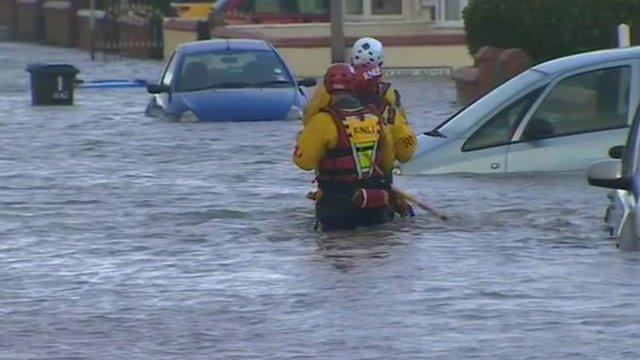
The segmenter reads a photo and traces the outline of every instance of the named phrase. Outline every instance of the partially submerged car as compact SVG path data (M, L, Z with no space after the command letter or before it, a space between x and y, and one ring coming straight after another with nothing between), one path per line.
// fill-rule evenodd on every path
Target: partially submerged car
M201 121L246 121L299 120L307 100L301 86L316 86L316 80L312 78L298 80L274 47L268 42L261 40L235 39L220 39L187 43L179 45L167 62L158 83L147 86L147 91L153 95L146 109L146 114L184 122Z
M640 99L640 47L589 52L557 59L536 66L520 74L460 111L430 131L418 136L419 145L413 160L401 167L404 174L431 174L460 172L477 173L489 173L585 170L596 161L606 159L611 147L624 143L633 116L633 112Z
M612 159L599 162L591 166L587 175L590 185L613 189L608 195L610 201L605 214L605 222L610 235L616 239L616 244L619 248L629 251L640 250L640 208L638 201L640 194L640 107L639 107L627 139L626 145L613 147L610 151Z

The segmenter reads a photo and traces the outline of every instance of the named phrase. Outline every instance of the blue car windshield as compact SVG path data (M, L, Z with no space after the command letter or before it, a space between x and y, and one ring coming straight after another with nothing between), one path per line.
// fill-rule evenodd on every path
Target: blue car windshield
M250 88L281 87L293 87L294 84L285 66L273 51L248 50L226 50L208 53L186 54L180 70L177 85L177 92L186 92L210 89Z

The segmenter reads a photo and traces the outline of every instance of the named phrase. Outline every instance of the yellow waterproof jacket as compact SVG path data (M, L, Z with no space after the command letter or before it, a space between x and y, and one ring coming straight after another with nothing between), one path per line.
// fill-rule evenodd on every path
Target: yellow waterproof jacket
M303 126L306 126L311 117L319 113L321 109L327 107L330 102L330 96L322 84L320 85L315 92L304 111L303 116ZM397 107L396 108L398 114L406 119L407 117L404 107L400 103L399 98L399 94L393 87L389 87L384 95L384 99L387 104Z
M296 165L303 170L316 170L321 162L327 154L327 151L337 147L339 136L337 127L332 117L332 115L326 112L319 112L311 117L305 127L298 136L295 150L293 156L293 160ZM379 146L383 148L382 169L385 173L390 172L393 168L395 160L402 162L406 162L412 157L416 144L416 140L412 131L404 119L400 122L396 122L394 125L385 124L383 127L383 132Z
M394 120L389 124L392 138L395 158L400 162L405 163L411 159L417 147L417 142L414 134L407 121L406 114L403 107L399 104L399 100L395 90L391 86L384 95L386 103L395 108L395 113ZM322 85L316 91L305 110L303 118L303 126L307 127L313 117L319 114L321 110L329 105L331 99L329 94Z

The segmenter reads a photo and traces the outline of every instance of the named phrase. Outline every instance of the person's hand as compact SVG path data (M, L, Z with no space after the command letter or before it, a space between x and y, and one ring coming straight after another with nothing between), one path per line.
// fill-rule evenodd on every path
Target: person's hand
M392 189L390 192L390 204L393 208L395 212L399 214L402 217L413 216L414 214L413 210L406 198L401 192Z

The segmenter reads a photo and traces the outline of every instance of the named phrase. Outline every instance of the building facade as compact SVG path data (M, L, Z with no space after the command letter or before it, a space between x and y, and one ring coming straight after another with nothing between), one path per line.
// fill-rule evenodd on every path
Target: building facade
M422 20L430 22L437 26L450 27L462 27L462 10L468 5L468 0L344 0L345 14L345 18L350 21L375 20L381 21L390 20Z
M344 33L348 46L358 38L366 36L376 37L384 43L386 51L386 67L402 70L415 68L448 69L447 74L458 68L470 65L474 62L467 50L461 13L469 0L343 0L344 12ZM298 74L305 76L319 76L330 64L331 58L330 54L331 36L329 19L329 0L218 0L215 24L210 32L213 38L261 38L269 41L278 47ZM184 33L185 29L194 29L175 19L165 22L165 57L169 55L178 43L195 40L194 33Z

